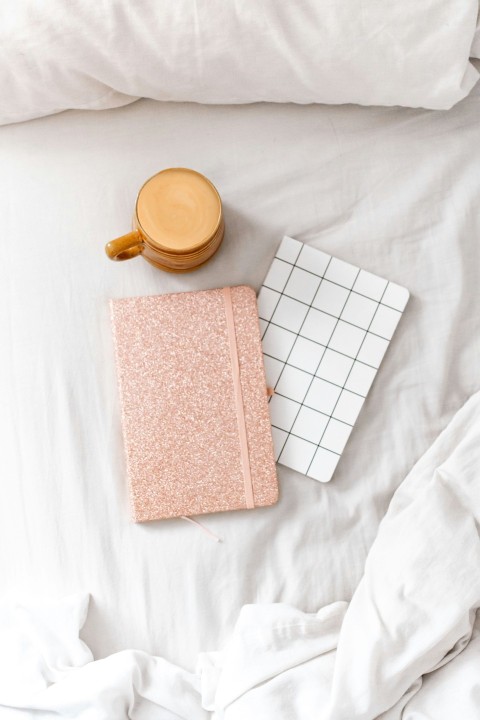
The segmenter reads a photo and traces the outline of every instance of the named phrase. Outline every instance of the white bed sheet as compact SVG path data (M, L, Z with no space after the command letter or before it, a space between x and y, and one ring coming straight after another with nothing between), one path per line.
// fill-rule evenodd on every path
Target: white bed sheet
M2 223L0 274L0 561L1 595L9 597L54 597L81 590L91 591L94 600L83 636L98 658L127 647L146 650L191 669L199 651L221 648L244 603L281 601L311 612L334 600L349 600L362 574L365 558L395 488L480 381L480 212L480 93L476 91L449 112L349 107L289 106L202 107L141 101L111 112L73 112L0 129L0 216ZM130 522L107 298L248 283L258 289L284 233L305 241L410 288L411 300L332 481L325 486L279 466L281 501L273 508L208 516L204 522L225 541L218 545L181 519L136 526ZM149 175L166 166L190 166L214 180L224 200L227 228L225 244L214 261L193 274L165 275L139 259L123 264L110 263L103 254L103 243L129 229L136 190Z

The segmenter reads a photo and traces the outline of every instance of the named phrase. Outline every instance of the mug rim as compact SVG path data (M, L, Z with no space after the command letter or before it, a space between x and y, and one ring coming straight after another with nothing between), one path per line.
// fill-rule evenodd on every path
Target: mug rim
M154 249L158 249L162 251L167 255L180 256L190 255L205 248L214 238L221 224L223 214L221 197L216 187L206 176L199 172L190 168L180 167L168 167L156 173L150 177L143 183L138 192L135 204L135 218L136 228L143 237L146 243ZM174 171L179 171L191 173L199 177L207 183L213 191L218 201L219 207L218 217L215 225L210 233L201 240L189 247L187 251L180 251L169 248L154 240L144 229L140 222L138 212L138 204L141 193L145 186L157 176Z

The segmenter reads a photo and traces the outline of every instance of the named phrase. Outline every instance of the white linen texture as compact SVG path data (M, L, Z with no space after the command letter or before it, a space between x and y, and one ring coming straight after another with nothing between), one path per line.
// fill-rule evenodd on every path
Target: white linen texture
M93 598L82 635L97 659L131 647L165 657L182 667L193 668L200 650L224 648L241 609L245 604L283 602L311 613L339 599L350 600L362 576L367 555L396 488L465 401L477 390L480 361L479 235L480 90L478 83L470 95L449 112L351 106L252 105L222 107L141 101L116 110L93 113L74 111L0 128L0 210L4 239L0 270L0 476L3 480L0 508L0 577L9 597L63 597L88 588ZM412 296L331 483L325 486L279 464L280 503L254 512L212 514L206 525L224 541L216 544L181 519L145 524L131 523L108 299L248 284L259 290L284 233L408 288ZM106 259L104 243L130 229L136 193L144 180L163 167L197 168L216 184L224 201L227 235L216 257L193 274L164 274L140 258L121 264Z
M186 672L163 659L130 649L96 662L78 634L85 620L89 596L74 595L57 604L7 605L0 611L0 718L47 719L53 713L59 718L135 720L259 720L270 718L289 720L450 720L454 717L470 720L478 719L480 642L476 612L480 604L480 488L480 392L471 398L409 474L395 495L369 554L364 575L350 603L335 602L310 615L283 604L248 605L242 609L231 638L223 651L200 654L196 674Z
M98 109L116 107L141 97L163 100L221 104L266 101L278 102L380 105L447 109L466 96L479 77L469 60L478 16L478 0L376 1L343 0L329 4L318 0L298 0L294 3L265 0L242 2L235 0L139 0L133 4L130 0L42 0L4 0L0 7L0 124L22 121L68 109Z

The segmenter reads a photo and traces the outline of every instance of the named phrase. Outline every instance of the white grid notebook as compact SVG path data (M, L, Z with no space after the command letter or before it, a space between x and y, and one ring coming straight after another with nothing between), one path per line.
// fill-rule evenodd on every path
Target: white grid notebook
M291 238L284 237L259 294L258 302L267 384L276 390L269 403L276 461L321 482L328 482L332 476L409 297L406 289Z

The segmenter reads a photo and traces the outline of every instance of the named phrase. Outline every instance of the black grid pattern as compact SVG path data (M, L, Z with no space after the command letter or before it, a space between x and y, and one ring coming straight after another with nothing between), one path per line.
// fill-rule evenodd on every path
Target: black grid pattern
M405 289L289 238L284 238L259 297L259 315L265 326L262 335L268 380L275 390L274 396L270 399L277 461L321 481L328 481L331 477L408 299L408 294ZM300 339L317 349L314 364L310 361L303 367L298 345L295 358L290 359ZM309 420L307 428L304 409L318 413L320 431L317 436ZM268 376L269 359L282 364L274 383ZM335 302L328 299L331 285L336 287ZM318 331L322 337L316 336L316 319L325 324ZM261 294L270 292L269 301L263 303ZM312 267L306 267L309 258L316 259ZM288 406L288 413L282 414L281 409Z

